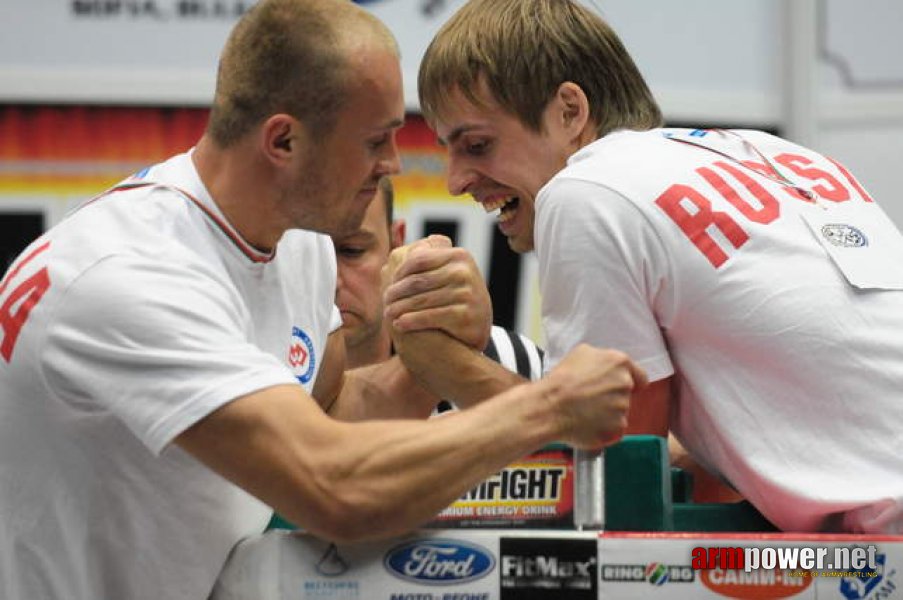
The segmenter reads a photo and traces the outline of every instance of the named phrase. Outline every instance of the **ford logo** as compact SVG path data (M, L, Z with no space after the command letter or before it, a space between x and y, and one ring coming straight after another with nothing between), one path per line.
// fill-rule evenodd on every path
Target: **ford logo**
M410 542L397 546L388 552L384 560L384 566L393 575L406 581L432 585L463 583L478 579L490 573L495 568L495 558L488 550L478 545L461 541L440 539L428 539Z

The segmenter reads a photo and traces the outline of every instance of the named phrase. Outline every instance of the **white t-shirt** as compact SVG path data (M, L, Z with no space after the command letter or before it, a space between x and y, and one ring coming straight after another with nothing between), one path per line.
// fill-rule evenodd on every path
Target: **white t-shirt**
M310 392L330 332L340 324L333 302L337 271L332 244L327 236L301 231L286 232L272 255L252 249L226 221L200 180L187 153L139 173L120 189L89 201L31 245L14 263L0 286L3 325L0 364L0 596L5 600L206 598L231 548L243 537L263 530L272 510L217 475L171 442L177 435L219 407L242 395L278 384L301 384Z
M781 529L813 530L828 527L858 531L903 533L903 400L903 291L859 290L849 284L802 216L841 207L857 220L886 217L843 167L816 153L764 133L747 131L732 133L653 130L613 133L578 151L538 195L535 233L549 362L552 366L579 341L624 350L646 369L652 381L674 376L678 386L677 403L671 407L673 432L699 461L723 476ZM781 181L768 162L787 179L819 196L817 204ZM889 258L898 269L903 255ZM710 145L716 152L692 144Z

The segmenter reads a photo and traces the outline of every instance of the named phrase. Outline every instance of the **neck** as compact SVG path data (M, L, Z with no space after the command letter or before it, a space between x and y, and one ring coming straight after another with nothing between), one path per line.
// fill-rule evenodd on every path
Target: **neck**
M278 221L274 189L263 165L247 147L248 142L242 140L228 148L221 148L205 135L198 143L193 154L193 161L200 177L215 203L235 230L252 246L267 253L273 249L287 227Z

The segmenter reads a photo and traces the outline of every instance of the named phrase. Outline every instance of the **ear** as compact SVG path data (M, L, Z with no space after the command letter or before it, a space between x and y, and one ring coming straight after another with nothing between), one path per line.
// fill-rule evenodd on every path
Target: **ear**
M552 118L554 124L571 140L581 136L590 121L589 105L587 96L579 85L570 81L566 81L559 86L550 104L553 110Z
M262 149L265 156L275 163L281 163L289 161L299 150L301 131L300 123L292 116L280 113L270 116L264 123L262 130Z
M406 234L406 220L398 218L394 220L391 227L391 235L390 244L392 249L402 246L405 242Z

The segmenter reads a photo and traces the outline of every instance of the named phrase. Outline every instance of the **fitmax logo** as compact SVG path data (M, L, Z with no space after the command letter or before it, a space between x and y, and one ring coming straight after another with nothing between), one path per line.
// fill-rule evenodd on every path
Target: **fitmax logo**
M590 578L594 576L592 569L596 562L595 557L585 561L566 561L554 556L536 556L532 557L512 556L503 556L501 568L503 577L537 577L570 578L576 577L585 578Z

